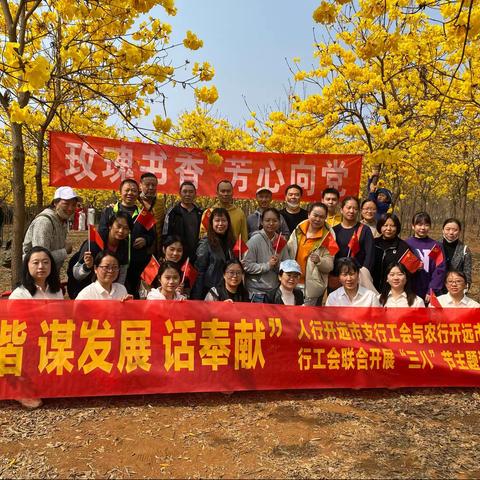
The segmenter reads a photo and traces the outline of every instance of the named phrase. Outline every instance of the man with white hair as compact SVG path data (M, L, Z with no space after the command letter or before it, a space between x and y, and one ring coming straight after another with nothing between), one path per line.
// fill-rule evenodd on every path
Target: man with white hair
M48 207L35 217L26 232L23 244L23 255L26 255L33 247L38 246L44 247L50 251L55 261L57 267L59 272L67 256L72 252L72 245L66 241L68 230L68 221L75 211L76 205L81 199L70 186L62 186L55 191L54 198L50 206Z

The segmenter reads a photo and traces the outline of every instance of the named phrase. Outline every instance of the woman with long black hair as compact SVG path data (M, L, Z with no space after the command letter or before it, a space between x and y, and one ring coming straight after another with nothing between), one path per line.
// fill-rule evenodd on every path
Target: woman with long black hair
M223 208L214 208L210 214L207 232L207 236L200 240L197 250L195 266L198 275L190 295L190 299L204 299L209 290L217 285L221 281L226 263L230 260L234 259L234 255L232 249L235 243L229 214L227 210Z

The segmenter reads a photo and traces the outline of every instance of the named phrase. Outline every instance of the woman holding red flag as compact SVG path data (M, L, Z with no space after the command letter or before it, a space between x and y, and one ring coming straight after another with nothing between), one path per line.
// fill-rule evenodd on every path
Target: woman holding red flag
M359 205L359 201L356 197L348 196L343 199L341 206L342 222L334 227L333 229L339 250L335 256L335 266L333 275L329 279L329 291L339 288L338 271L337 264L339 259L348 257L353 259L360 269L360 284L364 287L369 289L377 293L372 280L371 273L373 269L374 261L374 239L370 229L358 221Z
M279 230L281 219L279 211L275 208L270 207L265 209L261 215L261 229L253 233L247 244L248 250L243 260L243 264L246 274L246 286L252 302L257 303L264 303L266 296L271 290L275 289L279 286L278 269L280 262L289 258L288 250L286 247L287 242L281 234L276 232Z
M445 254L444 256L443 249L439 243L429 237L429 233L432 222L429 214L425 212L420 212L415 214L412 220L412 224L413 236L407 239L406 242L410 248L423 263L423 266L415 274L413 278L413 285L415 293L428 303L430 299L429 291L433 291L437 295L441 294L444 282L446 267Z
M333 261L335 253L338 249L333 231L326 223L328 212L327 206L320 202L310 203L308 210L308 218L299 224L292 233L288 241L288 248L291 258L296 260L302 271L299 286L304 292L305 298L304 305L320 305L328 282L328 274L332 271L334 263Z
M403 264L406 259L405 254L410 251L406 242L398 237L401 231L401 224L397 215L391 213L387 213L380 218L377 223L377 229L381 236L374 239L375 252L374 263L372 274L374 286L379 292L383 292L386 285L387 269L390 265L402 261ZM413 267L406 266L410 272L414 273Z
M207 236L200 240L197 250L197 257L194 265L198 275L192 289L190 299L203 300L208 292L211 288L218 285L222 278L225 265L228 260L232 260L234 256L232 249L235 243L229 214L227 210L223 208L216 208L211 211L208 222Z
M89 226L89 239L84 242L77 253L73 255L69 262L67 270L67 290L70 298L75 299L79 292L85 287L94 281L94 258L100 251L105 250L115 254L119 260L120 266L117 282L124 285L130 260L130 246L129 235L133 227L133 222L129 214L122 211L112 213L107 222L107 233L101 234L95 230L93 226Z

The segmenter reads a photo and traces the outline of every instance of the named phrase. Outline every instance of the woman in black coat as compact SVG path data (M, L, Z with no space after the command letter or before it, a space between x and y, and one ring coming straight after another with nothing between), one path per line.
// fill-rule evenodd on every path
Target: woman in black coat
M224 269L227 261L234 259L232 248L235 242L232 230L230 217L228 211L222 208L215 208L211 213L207 232L207 236L201 239L197 248L195 265L198 275L190 295L191 299L203 300L212 287L216 287L223 278Z
M380 234L380 237L374 239L374 249L375 247L374 264L372 275L374 285L379 292L383 291L386 283L387 267L392 264L398 263L401 258L409 249L407 243L398 237L401 230L401 224L398 217L395 214L387 213L380 218L377 223L377 230Z

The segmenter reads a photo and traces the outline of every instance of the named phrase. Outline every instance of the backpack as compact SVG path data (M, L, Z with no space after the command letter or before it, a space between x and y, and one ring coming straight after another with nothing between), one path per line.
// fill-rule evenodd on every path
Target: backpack
M88 242L85 240L81 247L70 259L68 263L67 272L67 291L70 299L75 299L81 290L92 283L93 277L93 270L88 276L81 280L77 280L73 274L73 269L75 265L80 259L80 254L84 246Z

